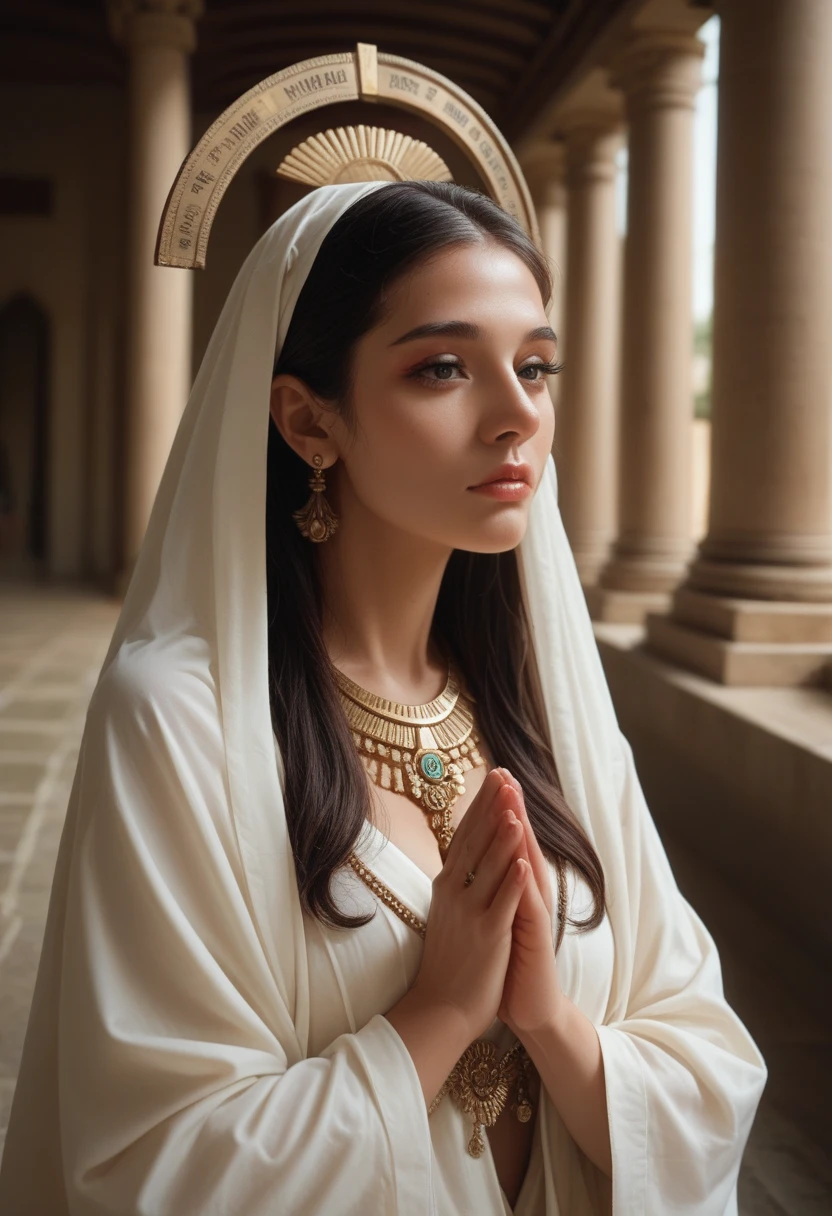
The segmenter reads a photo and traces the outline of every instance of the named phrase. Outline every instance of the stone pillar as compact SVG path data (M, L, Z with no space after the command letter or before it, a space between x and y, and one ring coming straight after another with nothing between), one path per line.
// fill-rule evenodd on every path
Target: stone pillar
M553 452L557 466L561 512L584 589L592 587L607 557L616 529L616 458L618 391L618 346L620 271L620 244L616 226L615 203L616 154L621 144L618 108L600 104L597 108L583 106L566 115L561 124L566 143L567 223L567 266L563 359Z
M617 60L614 79L624 92L629 131L628 201L624 269L619 467L619 532L610 562L602 572L591 609L595 619L639 622L649 609L667 609L670 593L683 577L692 549L693 332L692 297L693 112L705 46L689 33L647 30L631 35Z
M540 230L542 249L549 261L553 272L553 298L549 313L550 321L561 343L563 339L567 240L567 205L565 144L558 140L547 140L536 145L522 157L522 169L533 200Z
M202 11L202 0L116 0L109 8L114 35L125 44L129 57L130 141L129 153L129 223L126 462L125 475L125 523L122 582L126 584L135 563L167 456L189 392L191 380L191 319L192 279L187 272L153 266L158 226L168 193L191 146L191 109L189 83L189 56L195 48L195 21Z
M539 225L542 249L550 264L553 280L553 292L548 314L551 325L558 337L558 348L561 353L564 346L564 312L566 273L567 196L565 180L565 148L562 141L547 140L535 145L522 157L521 167L532 197ZM562 376L556 376L549 379L550 394L556 411L559 407Z
M655 649L724 683L790 684L819 681L832 653L832 180L829 117L832 111L832 6L825 0L722 0L721 19L715 279L712 456L709 529L685 584L675 595L672 620L649 620L649 644Z

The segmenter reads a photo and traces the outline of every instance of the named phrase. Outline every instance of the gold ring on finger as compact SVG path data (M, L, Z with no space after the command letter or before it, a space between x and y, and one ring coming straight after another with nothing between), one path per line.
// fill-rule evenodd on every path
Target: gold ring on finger
M469 871L466 876L464 883L465 887L469 887L473 882L475 878L475 871Z

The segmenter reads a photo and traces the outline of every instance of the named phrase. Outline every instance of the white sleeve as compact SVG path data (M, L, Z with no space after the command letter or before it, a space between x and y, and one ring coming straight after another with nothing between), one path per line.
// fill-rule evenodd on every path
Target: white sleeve
M212 690L179 674L175 691L132 687L130 697L99 694L90 711L82 756L81 806L69 883L60 1000L59 1047L60 1120L65 1178L71 1216L296 1216L386 1213L421 1216L431 1211L431 1144L425 1105L416 1069L400 1036L380 1013L355 1033L341 1035L320 1057L291 1060L291 1024L257 936L228 814L221 740Z
M679 890L639 782L630 746L622 734L623 766L620 795L634 959L625 1018L597 1027L603 1055L613 1163L613 1216L674 1216L720 1216L735 1209L733 1195L743 1153L767 1076L766 1064L746 1028L724 999L720 961L713 937Z

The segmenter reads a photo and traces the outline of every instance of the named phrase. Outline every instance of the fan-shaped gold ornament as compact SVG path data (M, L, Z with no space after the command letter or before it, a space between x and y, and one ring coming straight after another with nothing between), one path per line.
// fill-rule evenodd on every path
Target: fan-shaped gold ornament
M451 181L453 176L442 158L426 143L394 130L363 125L332 128L308 138L294 148L282 161L277 171L279 176L315 187L349 182L422 180Z

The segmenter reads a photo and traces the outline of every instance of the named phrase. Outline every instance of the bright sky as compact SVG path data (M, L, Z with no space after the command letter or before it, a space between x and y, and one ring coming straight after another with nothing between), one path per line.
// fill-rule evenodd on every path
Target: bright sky
M698 34L707 47L703 67L703 83L697 97L694 127L694 235L693 298L694 315L697 320L707 318L712 311L713 293L713 263L715 200L719 18L715 16L701 27ZM627 154L625 146L619 155L619 172L617 184L617 207L619 232L626 232L626 180Z

